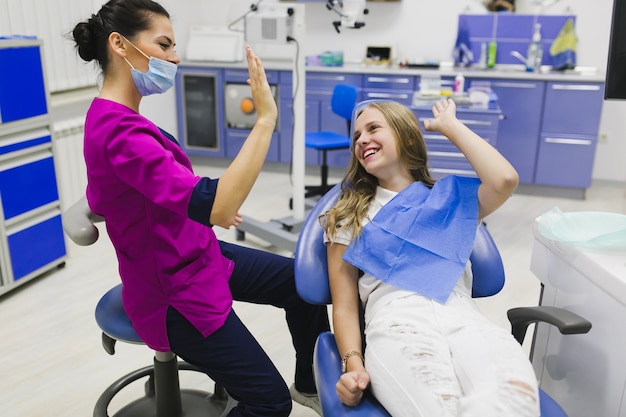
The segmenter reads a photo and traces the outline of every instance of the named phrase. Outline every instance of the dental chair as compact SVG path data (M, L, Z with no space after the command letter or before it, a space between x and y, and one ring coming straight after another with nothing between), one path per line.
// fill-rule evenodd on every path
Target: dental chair
M225 416L236 404L223 388L216 385L213 393L196 390L180 388L179 370L200 372L194 367L178 359L173 352L155 352L153 364L134 371L118 379L103 392L97 401L93 413L93 417L108 417L109 404L120 391L130 384L147 377L144 387L145 395L124 406L112 416L116 417L188 417ZM102 296L96 307L95 314L96 321L102 332L102 343L105 351L112 356L115 352L115 345L117 341L135 344L144 344L135 331L122 305L122 283L112 288ZM72 241L81 246L87 246L96 242L100 232L94 223L105 221L102 217L91 212L84 196L63 213L63 228Z
M318 216L333 206L337 200L342 186L338 184L320 199L306 217L297 242L295 256L295 275L297 291L303 299L312 304L321 305L331 304L331 299L327 271L327 254L323 239L323 230L318 221ZM334 336L330 331L320 334L316 343L314 357L314 370L317 389L323 413L327 417L359 416L376 417L391 417L370 392L366 392L362 401L357 407L350 407L342 404L337 395L335 386L341 374L341 357L338 351ZM504 270L501 258L496 246L485 226L481 225L478 230L471 258L473 277L472 297L490 296L499 292L504 284ZM556 308L542 306L513 308L507 312L512 326L512 332L517 341L522 344L528 325L538 322L547 322L557 327L562 334L587 333L591 327L591 323L571 312ZM540 399L541 417L568 417L563 409L550 397L540 389Z

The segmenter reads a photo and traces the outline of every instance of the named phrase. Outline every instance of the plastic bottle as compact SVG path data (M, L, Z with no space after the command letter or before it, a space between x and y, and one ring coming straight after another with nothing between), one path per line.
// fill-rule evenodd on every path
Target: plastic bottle
M487 68L494 68L496 62L497 44L495 41L491 41L488 46L487 63Z
M539 72L541 67L542 62L543 50L541 40L541 24L536 22L535 26L534 31L531 42L528 48L526 60L526 71L531 72Z
M484 69L487 67L487 43L483 42L481 45L481 52L479 61L478 66L479 68Z
M453 93L463 93L464 91L464 85L465 79L463 75L462 74L458 74L455 78L453 91L455 92Z

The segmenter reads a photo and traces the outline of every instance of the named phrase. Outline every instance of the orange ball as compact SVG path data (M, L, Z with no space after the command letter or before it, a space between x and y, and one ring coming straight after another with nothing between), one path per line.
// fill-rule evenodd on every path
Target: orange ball
M244 114L249 114L253 113L255 109L253 101L251 98L245 98L241 100L240 104L240 108Z

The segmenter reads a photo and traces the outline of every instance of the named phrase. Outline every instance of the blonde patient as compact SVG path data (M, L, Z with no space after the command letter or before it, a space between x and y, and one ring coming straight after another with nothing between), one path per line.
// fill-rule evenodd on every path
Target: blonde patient
M418 122L410 109L394 101L369 102L359 110L354 125L352 154L337 204L319 218L325 229L335 337L345 370L336 385L339 398L348 406L357 405L368 388L393 417L440 416L539 416L538 387L532 367L521 347L506 330L490 322L477 308L471 298L472 280L469 259L477 227L483 219L506 202L518 184L518 173L500 153L457 119L455 102L448 100L435 103L432 109L434 118L424 122L426 130L442 133L463 153L477 174L477 178L448 176L435 181L428 172L426 147ZM359 321L362 315L360 307L364 309L364 341Z

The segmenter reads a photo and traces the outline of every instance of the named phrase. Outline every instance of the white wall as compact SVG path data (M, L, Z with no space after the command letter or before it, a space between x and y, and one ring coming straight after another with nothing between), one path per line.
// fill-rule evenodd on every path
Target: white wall
M451 52L456 36L457 14L470 12L482 13L484 9L479 0L402 0L388 3L368 2L369 14L365 17L366 27L358 30L345 29L338 35L331 24L338 17L326 9L323 3L306 3L306 19L307 37L304 42L306 55L318 54L327 50L343 50L345 61L358 61L364 56L367 45L392 45L397 59L416 59L451 60ZM606 67L613 0L561 0L542 11L549 14L573 13L577 16L578 54L578 65L597 67L603 74ZM249 10L251 0L231 0L227 2L220 0L162 0L162 4L171 12L176 33L179 52L184 52L184 46L188 37L188 26L196 24L226 26ZM606 101L600 127L601 141L598 146L593 178L616 181L626 181L626 166L623 162L623 157L626 153L626 102ZM142 110L148 115L168 123L163 127L175 131L175 112L173 95L147 100ZM518 13L535 13L539 11L534 0L517 0ZM265 0L266 4L278 0Z

